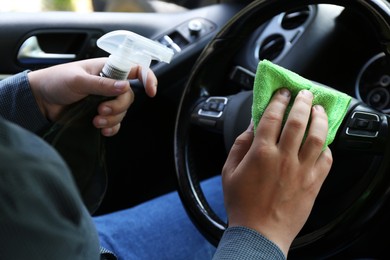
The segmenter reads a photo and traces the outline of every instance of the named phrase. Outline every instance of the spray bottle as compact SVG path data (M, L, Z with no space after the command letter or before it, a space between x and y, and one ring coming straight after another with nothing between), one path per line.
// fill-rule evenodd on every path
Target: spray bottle
M152 60L169 63L172 58L174 53L173 50L159 43L129 31L119 30L105 34L97 40L97 46L111 54L102 71L101 76L107 77L120 80L126 79L132 67L139 64L142 68L142 78L144 86L146 85L147 73Z
M99 130L93 126L92 121L97 113L97 108L100 103L108 99L107 97L97 96L91 95L72 105L61 115L59 120L41 136L47 141L61 154L71 171L84 202L90 212L93 213L98 208L102 201L106 190L107 179L105 157L105 144L104 139ZM152 60L169 63L174 55L173 50L159 43L129 31L119 30L104 34L97 42L98 47L104 50L110 54L108 59L99 76L111 78L118 80L125 80L133 67L138 65L142 67L142 80L145 87L146 83L148 70Z

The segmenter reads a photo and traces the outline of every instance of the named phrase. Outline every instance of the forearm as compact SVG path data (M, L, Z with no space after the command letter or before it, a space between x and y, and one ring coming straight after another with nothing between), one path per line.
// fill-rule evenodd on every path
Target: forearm
M249 259L267 259L284 260L286 259L284 255L280 249L271 241L266 238L259 233L251 229L243 227L231 227L226 230L219 244L216 252L212 260L229 259L243 259L241 260Z
M37 132L50 124L50 123L41 112L37 104L30 87L27 76L28 71L25 71L0 81L0 116L21 126L33 132Z

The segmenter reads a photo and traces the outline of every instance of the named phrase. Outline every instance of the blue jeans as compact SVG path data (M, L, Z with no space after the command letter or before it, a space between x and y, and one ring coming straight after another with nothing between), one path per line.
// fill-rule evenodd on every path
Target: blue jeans
M176 260L185 259L200 259L204 260L212 258L216 248L207 241L195 227L187 215L177 192L172 192L132 208L93 218L100 236L101 245L115 253L120 260L139 259L172 259ZM202 189L210 205L218 216L225 221L226 215L224 207L221 180L220 175L201 182Z

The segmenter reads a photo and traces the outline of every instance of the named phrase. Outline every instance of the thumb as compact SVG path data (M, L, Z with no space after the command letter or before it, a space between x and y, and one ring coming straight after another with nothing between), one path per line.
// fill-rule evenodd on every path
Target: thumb
M254 135L253 128L253 123L252 120L247 130L237 137L229 153L228 157L226 161L223 169L223 173L229 173L233 172L240 163L249 150L251 146L253 139Z

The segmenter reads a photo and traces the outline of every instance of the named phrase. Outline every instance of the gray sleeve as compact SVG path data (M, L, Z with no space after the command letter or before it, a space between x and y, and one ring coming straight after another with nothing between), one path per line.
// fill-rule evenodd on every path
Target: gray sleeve
M98 235L91 217L83 204L68 168L57 152L44 141L32 133L16 125L6 121L0 117L0 250L0 259L20 259L41 260L45 259L66 260L100 260Z
M27 76L28 71L25 71L0 81L0 116L21 126L33 132L37 132L48 126L50 123L41 112L38 106L31 90Z
M223 259L225 260L238 259L243 260L260 259L286 260L284 255L280 249L274 243L263 236L259 233L251 229L244 227L229 227L224 233L222 238L220 242L214 255L213 260L219 260Z

